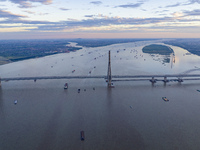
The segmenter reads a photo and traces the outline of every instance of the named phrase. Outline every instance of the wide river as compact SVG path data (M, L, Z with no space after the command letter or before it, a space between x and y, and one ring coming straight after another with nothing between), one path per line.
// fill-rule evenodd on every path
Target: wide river
M152 84L148 81L124 81L114 82L115 88L108 89L104 79L77 79L65 80L60 80L15 81L2 82L0 90L0 150L158 150L186 150L190 149L195 150L199 150L200 146L200 108L200 92L196 91L200 88L200 81L170 82L166 84L159 82ZM122 44L117 44L109 46L94 48L87 48L74 52L49 56L41 58L27 60L8 64L0 66L0 77L50 76L55 75L106 75L108 62L108 49L111 53L112 75L165 74L190 73L197 73L200 66L200 57L189 53L185 50L178 47L170 46L174 51L174 56L151 55L142 52L143 47L151 43L151 41L146 42L141 42ZM81 142L80 133L83 129L85 136L85 140ZM64 91L63 86L68 81L69 88ZM166 103L161 97L166 97L170 100ZM19 102L15 105L14 103L15 99ZM76 90L81 89L79 94Z

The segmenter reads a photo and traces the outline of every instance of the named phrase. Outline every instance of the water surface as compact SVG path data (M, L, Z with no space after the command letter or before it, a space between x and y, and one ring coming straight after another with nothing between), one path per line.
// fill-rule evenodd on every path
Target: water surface
M153 85L149 82L115 82L115 88L108 89L104 79L85 79L83 80L51 80L25 81L16 81L2 82L2 86L0 90L0 148L3 150L14 150L12 149L29 150L72 150L77 149L94 150L153 150L158 149L169 150L184 149L182 150L195 149L199 149L200 145L199 141L200 135L200 131L199 127L200 121L200 98L199 100L200 93L195 90L200 89L200 82L186 81L182 83L172 82L166 84L159 82ZM65 54L60 54L37 59L33 59L0 66L1 77L49 75L90 75L89 71L91 71L91 75L106 75L107 71L107 66L108 50L111 50L112 68L112 73L124 75L141 74L168 74L179 73L190 70L198 69L200 62L199 57L194 55L184 55L187 51L177 47L171 47L175 52L175 62L170 59L170 63L164 63L161 61L157 61L148 54L144 54L141 50L143 46L149 43L138 42L137 43L119 44L104 47L84 49L73 53ZM85 133L85 141L80 141L80 132L83 129ZM69 89L65 90L63 88L65 82L69 83ZM163 96L168 97L169 103L162 100ZM14 100L18 100L18 104L14 105ZM76 92L80 87L81 93ZM73 68L77 71L72 73Z

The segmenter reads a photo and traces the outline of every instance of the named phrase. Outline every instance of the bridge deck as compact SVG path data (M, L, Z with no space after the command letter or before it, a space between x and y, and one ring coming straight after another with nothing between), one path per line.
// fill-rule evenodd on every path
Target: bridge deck
M191 79L195 77L199 77L200 77L200 74L167 74L165 75L114 75L113 74L112 79L131 79L144 80L148 80L154 77L155 78L166 78L164 77L171 78L173 77L178 78L184 78L192 77ZM102 79L100 78L105 79L108 77L106 75L103 75L99 76L46 76L30 77L14 77L4 78L0 78L1 81L5 81L22 80L35 80L52 79L89 79L91 78ZM198 78L196 78L197 81ZM187 79L183 79L185 80Z

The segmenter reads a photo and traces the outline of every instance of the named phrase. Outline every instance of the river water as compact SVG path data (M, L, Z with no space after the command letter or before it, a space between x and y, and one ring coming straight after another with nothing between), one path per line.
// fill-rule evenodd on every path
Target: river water
M199 141L200 137L200 108L200 93L195 90L200 89L200 81L184 81L183 83L171 82L166 84L159 82L153 85L149 82L145 81L141 82L114 82L115 88L108 89L104 79L84 79L78 80L73 79L69 80L51 80L25 81L16 81L2 82L2 86L0 90L0 150L89 150L153 150L157 149L168 150L174 150L179 149L183 150L194 149L199 149L200 145ZM123 43L104 47L92 48L85 48L75 52L50 56L13 63L0 66L0 77L8 77L66 75L106 75L107 71L108 57L108 50L111 50L112 75L156 74L168 74L188 72L196 69L197 71L192 73L198 73L200 61L199 57L188 53L189 52L178 47L170 46L175 51L175 57L171 56L150 55L142 53L142 47L152 42ZM80 131L84 130L85 136L85 141L80 141ZM66 90L62 89L65 82L68 82L69 88ZM162 100L165 95L169 99L168 103ZM166 62L166 57L169 57L170 61ZM18 100L16 106L13 100ZM79 94L76 90L81 89ZM75 70L74 74L71 70Z

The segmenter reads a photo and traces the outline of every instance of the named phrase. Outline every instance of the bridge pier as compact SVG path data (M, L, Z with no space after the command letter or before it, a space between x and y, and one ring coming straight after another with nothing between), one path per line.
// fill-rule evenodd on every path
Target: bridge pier
M1 77L0 79L0 88L1 86Z
M156 78L155 80L153 76L151 80L150 81L150 82L155 83L156 83Z
M180 78L179 77L177 81L180 83L184 81Z
M169 82L169 81L165 75L163 82L165 83Z

